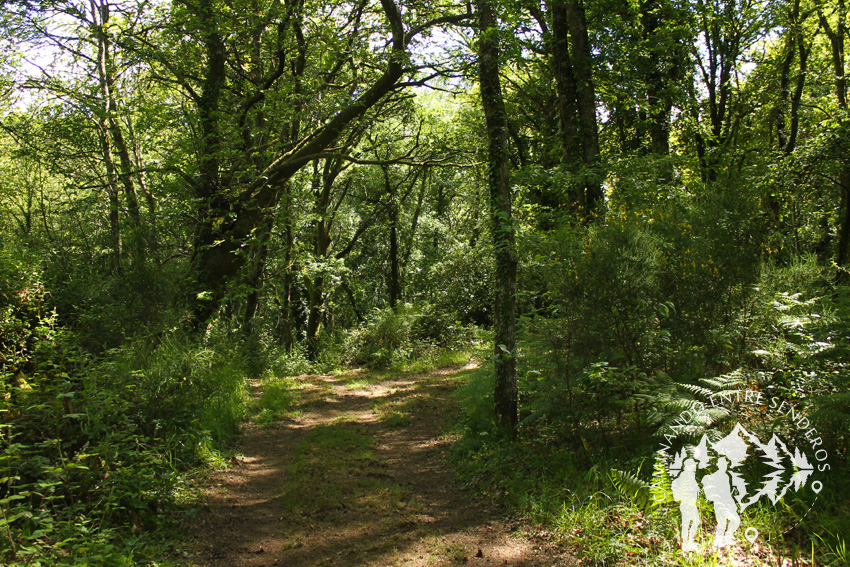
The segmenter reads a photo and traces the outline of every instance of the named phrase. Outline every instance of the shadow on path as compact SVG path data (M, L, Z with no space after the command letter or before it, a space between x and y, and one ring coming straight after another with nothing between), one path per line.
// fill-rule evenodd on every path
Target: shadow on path
M452 371L439 371L425 375L381 380L367 374L298 377L302 397L300 418L263 427L248 424L238 442L236 464L212 476L204 507L191 531L195 539L195 565L207 567L276 566L398 566L501 565L537 567L567 564L567 558L559 558L545 544L512 535L512 528L496 511L458 488L446 451L450 442L439 435L456 411L451 397Z

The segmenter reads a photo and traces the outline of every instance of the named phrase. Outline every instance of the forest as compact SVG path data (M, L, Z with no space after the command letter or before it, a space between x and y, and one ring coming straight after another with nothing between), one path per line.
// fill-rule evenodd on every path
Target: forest
M441 565L545 565L850 566L850 114L845 43L850 40L846 0L0 0L0 514L0 564L12 566ZM262 515L226 522L244 503L233 476L269 493ZM485 514L511 544L481 543ZM331 545L317 535L344 525L360 534ZM258 463L274 463L275 483L250 477ZM409 463L425 436L440 447ZM709 479L723 478L729 492L725 505ZM682 497L687 474L697 492ZM428 483L455 487L450 498Z

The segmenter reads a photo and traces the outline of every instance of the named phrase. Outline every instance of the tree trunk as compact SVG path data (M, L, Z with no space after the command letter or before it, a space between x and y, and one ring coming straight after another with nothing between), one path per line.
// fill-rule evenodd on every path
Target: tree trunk
M268 247L273 223L273 218L268 218L258 238L258 242L254 243L249 271L245 282L250 290L246 299L245 310L243 314L242 331L247 337L253 334L253 323L258 307L268 251Z
M308 313L306 329L306 337L308 353L311 359L317 354L318 340L318 333L322 319L322 315L324 308L324 277L320 275L313 278L309 278L305 279L309 309Z
M820 7L817 8L818 16L822 27L827 35L830 42L834 77L834 85L839 107L843 109L847 107L847 85L844 67L845 56L844 54L845 48L846 6L844 0L838 0L838 18L834 30L829 23Z
M670 48L669 44L659 43L659 30L662 25L662 3L657 0L648 0L640 5L640 14L644 37L650 51L650 68L646 80L647 93L646 100L648 108L648 132L650 140L650 150L652 154L659 156L669 156L670 115L672 110L672 101L668 91L670 86L662 68L666 65L672 65L669 54L662 51ZM665 174L666 179L670 178Z
M819 6L817 11L820 22L830 42L833 68L834 72L834 85L839 109L845 113L848 109L846 92L847 88L845 73L845 57L846 9L844 0L838 0L838 19L834 30L831 26ZM850 242L850 159L842 153L839 157L841 161L841 169L838 183L841 196L838 213L838 243L836 253L836 263L840 266L844 266L848 261Z
M502 430L510 436L515 435L518 418L518 391L516 373L516 351L515 318L517 264L512 217L512 204L506 112L499 78L499 40L497 23L490 0L477 0L479 23L479 76L482 105L485 114L488 143L488 180L493 231L495 260L494 330L495 338L494 358L495 376L494 400L496 417Z
M593 60L587 29L585 9L581 0L567 0L567 16L571 39L573 71L575 78L582 151L586 170L585 195L587 219L600 207L603 197L603 193L598 169L600 152L596 111L597 107L594 82L592 76Z
M401 291L399 263L398 236L397 220L398 214L397 206L394 202L390 208L390 270L389 293L390 307L395 311L399 301L401 300Z
M395 311L400 298L401 291L399 269L398 223L398 210L399 206L396 199L395 190L398 188L391 183L388 165L381 165L384 180L385 190L389 196L388 212L389 230L389 260L390 268L389 273L388 290L389 302L391 309Z
M795 149L799 130L799 113L807 72L807 63L810 50L806 46L801 32L798 40L799 70L794 93L792 95L790 111L791 112L790 123L790 130L787 143L784 147L784 151L786 155L790 155Z
M136 176L138 181L139 189L142 195L146 205L148 220L145 237L149 254L155 257L158 263L160 258L156 258L159 248L159 241L154 220L157 216L158 206L155 198L148 188L143 167L142 152L137 138L134 131L132 119L128 119L127 122L128 133L133 156L133 166L137 172Z
M838 240L836 254L836 265L843 266L847 265L850 253L850 166L844 165L839 177L839 182L841 193L841 201L839 206L838 233Z
M203 34L203 41L206 54L206 65L201 93L197 100L200 128L199 176L195 185L196 193L200 203L192 261L192 275L195 281L190 293L194 328L199 330L217 311L225 294L226 283L240 268L244 260L237 255L239 243L232 238L227 238L227 233L234 230L235 226L228 226L226 215L231 208L222 191L219 168L221 137L219 124L220 114L219 106L225 78L226 48L218 26L211 0L199 0L196 8Z
M98 70L99 89L102 97L101 104L98 114L98 129L102 156L106 174L106 185L109 201L110 244L114 271L121 273L121 237L119 212L120 208L117 179L109 130L109 117L111 113L109 90L107 79L108 68L107 55L107 47L102 23L108 13L105 7L101 8L92 1L91 4L93 24L98 36L98 58L97 62Z
M102 126L106 130L103 135L111 137L109 154L114 150L119 158L119 168L113 162L110 166L124 189L125 199L130 223L129 238L131 246L133 264L138 267L144 264L146 251L142 231L142 222L133 177L133 166L124 136L115 114L117 104L113 93L114 71L110 53L110 44L106 28L110 18L109 5L101 0L90 0L94 30L98 43L98 78L103 111Z
M569 28L567 18L567 9L564 0L555 0L550 5L550 15L552 26L551 40L549 47L558 98L558 111L563 155L562 160L568 171L575 173L580 172L583 156L578 128L577 89L569 51ZM586 201L584 187L580 184L575 184L568 190L571 209L577 214L586 209Z
M105 121L101 121L100 135L101 147L106 174L106 188L109 200L109 209L110 243L113 268L115 272L120 274L122 270L121 259L122 254L119 209L120 211L119 194L116 179L110 141L106 129Z

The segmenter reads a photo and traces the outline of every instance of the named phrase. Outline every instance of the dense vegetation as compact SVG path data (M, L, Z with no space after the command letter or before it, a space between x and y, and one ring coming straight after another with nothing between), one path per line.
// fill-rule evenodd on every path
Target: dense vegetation
M159 560L168 541L162 529L185 494L188 472L221 458L221 445L251 412L245 381L353 366L396 368L439 363L442 352L467 348L492 330L491 361L472 373L459 394L468 413L454 452L468 482L542 523L596 564L676 561L674 504L651 505L651 483L665 475L655 456L660 431L696 400L717 391L756 389L795 403L821 434L833 470L820 503L800 527L797 508L756 509L754 522L777 529L774 553L814 556L822 563L846 561L850 353L850 120L846 74L847 11L844 0L630 0L460 3L285 0L83 1L0 1L0 105L0 562L11 565L144 564ZM722 419L691 432L720 431Z

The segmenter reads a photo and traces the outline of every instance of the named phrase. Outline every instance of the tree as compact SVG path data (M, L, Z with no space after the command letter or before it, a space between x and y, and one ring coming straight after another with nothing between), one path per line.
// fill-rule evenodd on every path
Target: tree
M145 5L128 2L110 3L103 0L88 0L77 2L59 2L47 1L36 4L21 3L16 32L21 39L64 65L63 72L40 66L38 75L29 77L22 83L24 88L35 90L40 94L49 93L75 112L91 121L99 142L100 163L93 164L108 197L109 240L113 269L119 274L122 270L122 261L129 256L135 269L140 270L145 266L148 245L146 221L139 205L139 189L145 189L141 174L143 166L138 155L134 159L130 145L132 137L125 130L132 129L132 119L121 101L122 91L131 89L137 76L138 62L119 55L116 45L134 33L134 26L145 10ZM78 154L88 150L86 138L81 136Z
M717 180L721 152L736 143L740 122L747 110L742 100L736 96L736 88L740 81L739 71L742 58L755 41L765 33L766 10L760 0L695 0L694 11L699 32L699 42L693 45L699 85L705 93L704 98L693 89L690 94L691 100L691 110L701 125L693 131L697 154L702 168L703 178L707 181Z
M246 262L242 249L280 201L288 181L307 164L316 159L389 95L409 85L422 84L442 73L428 64L416 65L409 55L414 41L434 27L464 21L469 14L436 14L427 7L413 6L403 14L393 0L381 0L379 8L367 3L330 5L304 2L270 3L244 13L261 14L247 26L269 42L254 58L265 63L253 79L240 71L246 59L241 46L252 44L228 41L227 31L241 28L232 13L211 0L199 0L180 7L176 18L187 30L190 49L200 53L200 80L192 80L193 73L176 67L161 53L159 61L172 81L180 85L196 108L198 128L198 168L192 183L200 206L193 253L191 302L195 328L203 326L217 310L226 292L227 284L239 275ZM263 164L252 172L243 169L239 155L256 155ZM264 104L271 106L273 99L280 110L277 120L257 117ZM326 25L311 36L306 33L305 18L320 18ZM384 49L376 54L368 48L370 42L384 43ZM231 136L247 129L242 147ZM263 129L246 127L260 119ZM235 108L236 123L228 119Z
M596 213L603 198L600 148L597 118L597 100L594 79L594 59L588 31L587 17L584 3L580 0L557 0L546 3L547 14L536 4L531 4L528 9L537 22L543 37L543 44L551 69L557 94L557 109L561 149L561 162L574 179L568 192L567 198L574 214L585 220L589 219Z
M514 436L518 418L518 395L516 371L516 333L515 329L517 262L512 212L512 203L506 111L502 94L499 67L500 46L497 20L490 0L478 0L476 4L478 12L479 34L479 80L482 106L485 115L488 144L488 179L495 261L494 320L495 347L494 351L495 385L494 397L496 417L503 431Z
M834 75L834 85L835 95L840 115L841 129L846 129L848 122L848 111L845 48L845 44L847 29L847 12L845 0L838 0L833 14L827 15L820 4L816 6L819 22L829 41L831 61ZM839 217L838 242L836 254L837 265L844 266L850 261L850 161L845 154L839 158L841 163L837 184L841 195L841 200L838 210Z

